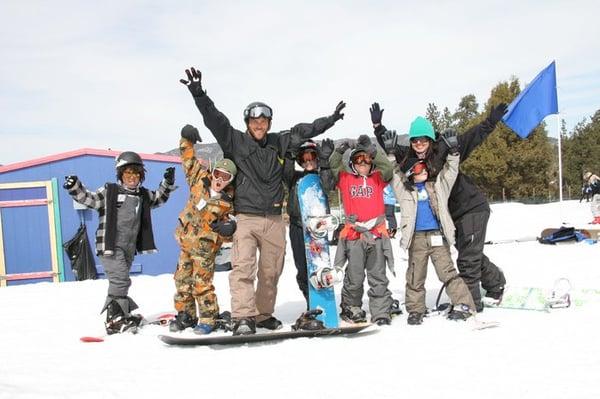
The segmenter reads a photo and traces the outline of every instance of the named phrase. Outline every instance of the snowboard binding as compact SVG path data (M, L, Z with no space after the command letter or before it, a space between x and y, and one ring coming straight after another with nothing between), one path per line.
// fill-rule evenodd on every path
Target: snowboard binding
M316 270L310 275L309 280L312 286L316 289L330 288L335 284L342 281L342 272L334 268L327 266L320 268Z
M325 327L322 321L316 319L316 317L322 314L322 309L312 309L301 314L292 327L292 330L296 331L299 330L307 330L311 331L325 329Z
M330 214L331 215L315 216L309 216L307 222L307 229L311 236L315 238L323 238L327 237L328 232L332 232L336 230L340 223L338 217Z

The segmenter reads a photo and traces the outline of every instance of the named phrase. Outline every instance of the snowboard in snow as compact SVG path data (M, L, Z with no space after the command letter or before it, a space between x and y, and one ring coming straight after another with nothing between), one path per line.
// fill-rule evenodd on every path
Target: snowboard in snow
M483 297L484 306L508 309L515 309L539 311L549 311L556 308L563 308L571 306L573 293L571 288L571 284L567 278L560 278L555 281L553 288L506 286L501 301L498 303L490 298Z
M233 336L231 335L213 335L211 334L199 337L189 337L169 335L159 335L158 338L165 343L169 345L196 346L223 345L239 345L243 344L285 340L288 339L321 337L336 336L355 335L360 333L365 334L372 332L378 331L378 328L366 329L373 324L367 323L361 323L348 326L333 328L329 328L318 330L294 330Z
M339 322L333 286L318 289L310 283L311 277L325 268L331 268L329 249L328 235L316 234L311 234L311 222L327 216L327 203L325 194L322 188L319 175L315 173L309 173L297 181L297 192L304 231L305 250L307 263L309 298L309 309L321 309L323 313L316 318L322 321L327 328L335 328L339 326Z
M577 229L570 227L563 227L559 228L547 228L542 230L538 239L540 243L548 244L552 244L575 243L591 238L591 234L588 230L584 229Z
M165 312L160 312L143 318L139 326L133 331L128 331L126 332L135 334L141 328L148 325L162 325L164 326L168 324L170 320L174 319L176 315L175 313ZM99 342L103 342L108 335L107 333L102 335L94 336L86 336L80 337L80 341L87 343Z

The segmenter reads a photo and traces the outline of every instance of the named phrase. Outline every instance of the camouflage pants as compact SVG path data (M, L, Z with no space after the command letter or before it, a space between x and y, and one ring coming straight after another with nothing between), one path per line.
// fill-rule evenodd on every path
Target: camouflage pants
M213 281L215 266L215 258L218 251L214 242L194 237L195 245L182 245L176 272L174 276L176 291L174 298L175 309L179 312L184 311L194 318L198 315L198 323L214 325L214 321L219 313L219 309ZM183 238L183 242L192 238ZM198 307L198 314L196 310L196 303Z

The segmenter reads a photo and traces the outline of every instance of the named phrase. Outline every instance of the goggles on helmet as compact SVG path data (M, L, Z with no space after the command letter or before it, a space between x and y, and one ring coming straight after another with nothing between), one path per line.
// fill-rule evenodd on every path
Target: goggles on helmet
M361 152L353 157L352 159L352 163L358 165L364 164L367 165L372 165L372 161L371 156L363 152Z
M311 161L313 161L317 159L317 154L315 151L309 150L310 151L305 151L298 155L298 162L301 164Z
M244 118L246 119L251 118L255 118L264 117L268 119L272 119L272 111L269 107L263 106L256 106L251 108L244 111Z
M224 182L229 182L233 180L233 175L227 171L220 169L213 169L212 174L212 175L215 180L219 180L219 179Z

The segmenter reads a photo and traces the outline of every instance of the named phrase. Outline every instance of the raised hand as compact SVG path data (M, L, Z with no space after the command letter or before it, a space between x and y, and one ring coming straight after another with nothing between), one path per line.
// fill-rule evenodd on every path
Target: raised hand
M202 97L206 92L202 89L201 80L202 75L200 71L192 67L190 69L186 69L185 72L187 76L187 80L183 79L180 79L180 82L188 87L188 89L194 97Z
M334 121L336 121L340 119L343 119L344 115L344 114L340 112L345 108L346 104L344 101L340 101L337 105L333 114Z
M336 151L339 153L343 155L347 150L351 148L351 147L350 143L346 140L347 141L343 141L335 150Z
M63 188L68 190L74 187L77 181L78 181L78 177L75 175L68 175L70 176L65 176L65 181L63 184Z
M202 142L198 129L191 125L187 124L182 128L181 133L181 137L186 139L192 143L193 145L197 142Z
M375 125L381 124L382 118L382 116L384 109L380 109L379 103L375 102L375 104L374 102L369 110L371 115L371 120L374 126Z
M395 130L387 130L382 136L382 140L384 148L384 150L388 153L394 153L395 150L398 142L398 136Z
M164 176L165 182L169 185L173 185L175 181L175 168L173 167L168 167L165 171Z
M451 154L457 154L459 151L459 145L457 137L457 133L455 129L451 128L447 128L442 132L441 137L444 141L448 147L450 155Z

